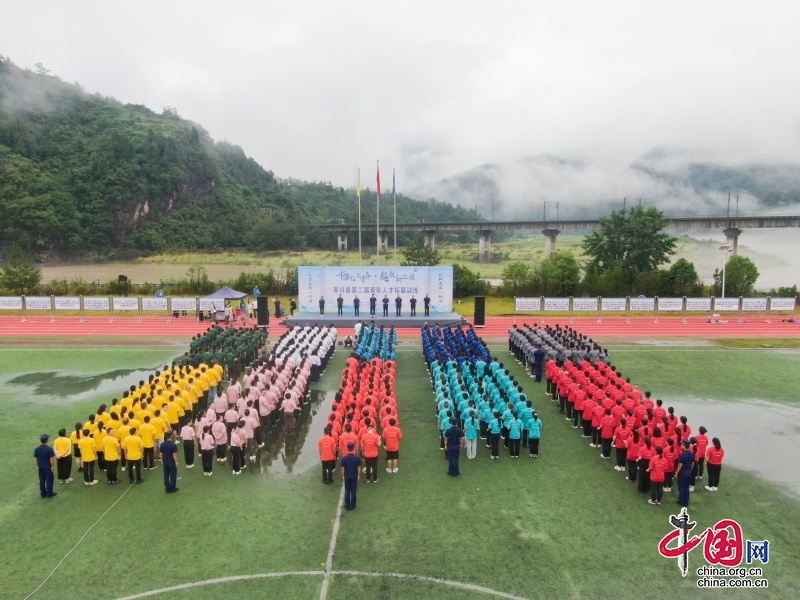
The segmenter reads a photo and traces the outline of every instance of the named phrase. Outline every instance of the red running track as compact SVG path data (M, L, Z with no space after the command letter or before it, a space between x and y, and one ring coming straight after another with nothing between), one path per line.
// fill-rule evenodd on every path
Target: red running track
M646 337L800 337L800 325L774 319L769 324L763 316L754 315L739 324L734 317L725 323L709 324L704 317L689 317L684 324L679 317L660 317L657 323L646 317L631 317L629 324L624 317L606 317L599 324L596 317L574 318L572 324L567 317L548 317L544 322L548 325L571 326L583 334L602 340L609 338ZM146 317L140 323L138 317L116 317L112 323L107 317L87 317L83 323L78 317L58 317L57 322L50 322L50 317L43 315L28 318L27 322L22 322L19 316L0 316L0 337L12 338L35 337L70 337L119 338L128 337L181 338L185 340L208 329L210 323L183 317L168 322L164 317ZM541 317L486 317L486 327L476 329L482 337L506 337L508 330L515 321L519 325L541 323ZM274 324L269 329L272 339L278 337L288 329L284 325ZM399 330L401 337L418 337L418 328L404 328ZM352 332L352 328L339 328L340 336Z

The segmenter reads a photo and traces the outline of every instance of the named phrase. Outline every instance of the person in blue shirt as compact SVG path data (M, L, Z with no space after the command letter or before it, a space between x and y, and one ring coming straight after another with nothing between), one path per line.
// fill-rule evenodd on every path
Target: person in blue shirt
M467 416L464 420L465 438L467 457L468 460L474 459L476 456L477 443L480 421L476 418L474 409L470 409Z
M360 457L354 453L355 443L351 441L347 445L348 452L341 460L341 468L345 491L345 497L344 501L346 510L354 510L356 507L357 493L357 486L360 475L360 470L362 462Z
M509 433L509 451L512 458L519 458L521 437L521 433L523 425L516 412L513 412L510 419L507 422L507 426Z
M388 317L388 312L389 302L388 295L384 295L384 298L382 299L383 315L384 317Z
M55 451L48 445L49 439L49 434L44 434L40 436L41 444L35 449L34 454L35 462L38 470L40 486L40 493L42 498L51 498L57 495L53 490L54 475L53 473L55 461Z
M324 315L325 301L324 297L322 295L319 300L319 305L320 315Z
M683 440L682 444L683 450L677 459L675 475L677 479L679 492L679 497L678 504L684 507L689 507L690 489L695 454L690 450L690 444L689 440Z
M451 417L450 422L450 426L445 433L447 455L449 466L448 475L453 476L460 476L459 463L460 450L463 443L464 435L464 431L457 426L457 418Z
M533 371L534 377L536 382L541 382L545 355L544 351L541 343L539 343L536 350L533 353L534 363L533 367Z
M177 477L177 471L178 461L177 457L178 451L177 445L174 441L175 435L175 431L171 431L166 434L165 439L161 444L159 448L164 472L164 482L166 493L175 493L180 489L176 487Z
M490 442L491 454L491 459L495 460L499 459L499 446L502 428L501 414L497 411L494 411L492 420L489 423Z
M527 427L528 435L529 439L530 453L531 458L538 458L539 445L541 434L542 422L539 418L537 412L533 412L531 418L528 422Z
M341 294L339 294L337 300L336 298L337 306L337 312L338 316L342 316L343 314L343 308L344 300Z

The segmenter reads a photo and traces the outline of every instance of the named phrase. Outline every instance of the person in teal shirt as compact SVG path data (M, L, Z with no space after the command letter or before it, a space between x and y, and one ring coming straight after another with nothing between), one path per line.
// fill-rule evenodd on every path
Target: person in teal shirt
M516 412L514 412L511 419L506 422L509 433L509 442L510 456L513 458L518 458L520 450L521 433L523 425Z
M492 419L489 424L490 436L491 458L493 460L499 459L499 446L502 428L501 414L499 412L495 411Z
M468 415L464 420L464 425L467 459L474 459L476 456L477 443L479 427L480 424L478 419L476 418L474 409L470 409Z
M527 426L530 450L530 455L533 459L538 457L539 444L541 436L542 421L538 418L538 413L534 412Z
M528 447L529 438L528 429L528 424L532 416L535 411L532 407L532 403L529 399L525 404L525 407L518 411L521 420L523 424L522 439L522 447Z

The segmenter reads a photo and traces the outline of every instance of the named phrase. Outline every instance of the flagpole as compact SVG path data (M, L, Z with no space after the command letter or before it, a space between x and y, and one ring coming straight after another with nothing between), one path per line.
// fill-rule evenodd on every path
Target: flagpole
M395 174L395 170L393 167L393 187L392 189L393 203L394 243L394 262L397 266L397 231L396 208L396 191Z
M362 235L361 212L361 194L360 171L359 167L357 177L357 189L356 187L358 202L358 233L359 255L359 266L363 265L362 264Z
M376 265L380 265L380 245L381 243L380 232L380 182L379 159L377 162L377 183L376 206L376 211L377 215L376 220L376 231L377 235L376 240Z

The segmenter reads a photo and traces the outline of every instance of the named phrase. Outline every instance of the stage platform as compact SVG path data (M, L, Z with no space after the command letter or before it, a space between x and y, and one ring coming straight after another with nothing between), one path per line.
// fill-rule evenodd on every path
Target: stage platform
M434 313L429 317L420 316L423 312L418 310L418 316L414 317L409 316L395 317L392 312L389 317L376 316L371 318L368 311L357 318L352 315L346 315L338 316L335 311L331 312L327 311L323 316L318 313L305 312L284 318L280 323L288 327L301 326L326 325L332 324L336 327L352 327L360 321L369 326L374 320L374 325L388 327L393 326L397 329L404 328L421 328L426 322L430 325L453 326L467 323L466 319L454 312L442 313Z

